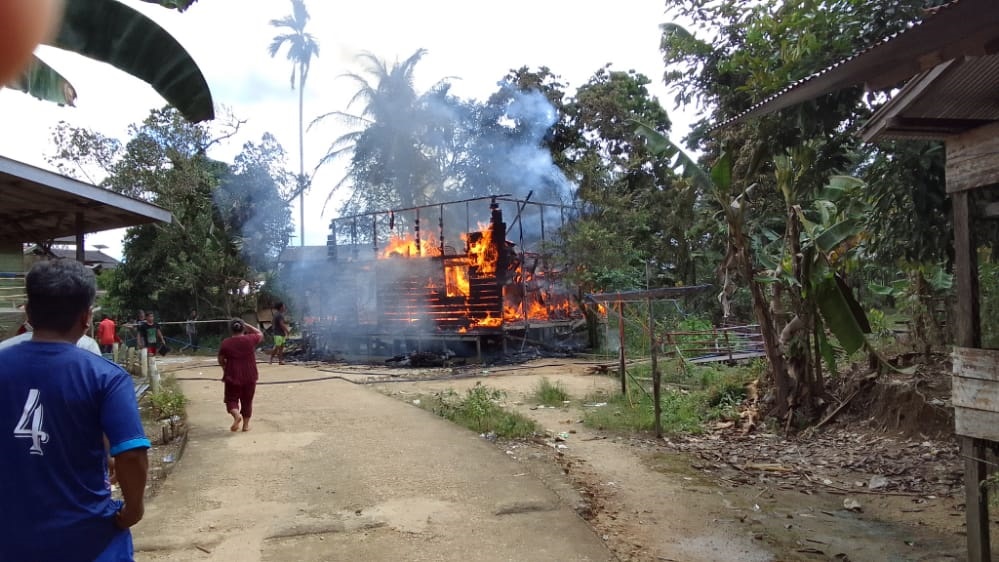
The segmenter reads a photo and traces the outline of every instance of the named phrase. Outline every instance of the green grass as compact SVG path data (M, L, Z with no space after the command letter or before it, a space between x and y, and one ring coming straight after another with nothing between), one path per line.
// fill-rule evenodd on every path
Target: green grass
M702 433L709 422L738 418L738 408L745 396L745 383L753 378L752 368L739 367L732 368L721 367L717 368L693 368L684 376L669 376L680 385L663 384L661 400L662 415L661 420L663 430L665 434ZM619 393L600 393L588 396L583 403L589 404L607 402L605 407L584 407L584 424L593 428L623 431L649 431L654 429L654 406L651 396L651 384L644 384L646 392L637 387L634 380L629 379L629 394L624 396Z
M421 400L420 406L442 417L479 433L494 433L498 436L510 438L523 438L532 436L539 430L534 421L518 413L505 410L498 402L505 397L505 392L487 387L478 382L475 386L462 395L450 389L439 393L435 393L426 400Z
M151 392L148 396L154 412L158 419L170 418L174 416L184 417L186 413L186 407L188 400L180 390L177 381L171 376L166 376L161 381L160 389L156 392Z
M566 401L570 400L569 395L564 386L561 382L552 383L548 378L543 377L536 386L533 397L535 402L548 406L555 406L559 407L563 406Z

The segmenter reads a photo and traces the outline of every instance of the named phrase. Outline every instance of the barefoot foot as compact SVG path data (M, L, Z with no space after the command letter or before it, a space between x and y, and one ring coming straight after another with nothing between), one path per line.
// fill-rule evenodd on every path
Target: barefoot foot
M234 420L232 425L230 427L230 432L235 432L239 430L240 425L243 421L243 419L239 412L233 409L230 413L233 417Z

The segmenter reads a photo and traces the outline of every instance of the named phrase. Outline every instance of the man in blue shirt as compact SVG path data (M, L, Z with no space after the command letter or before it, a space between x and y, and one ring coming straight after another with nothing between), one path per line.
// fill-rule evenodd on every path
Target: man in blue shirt
M27 312L34 329L32 340L0 350L0 501L5 513L0 530L0 562L97 561L132 561L133 549L129 528L143 518L148 442L139 417L131 377L117 365L74 345L90 325L95 289L94 273L73 260L39 261L26 276ZM119 483L125 501L112 500L108 477Z

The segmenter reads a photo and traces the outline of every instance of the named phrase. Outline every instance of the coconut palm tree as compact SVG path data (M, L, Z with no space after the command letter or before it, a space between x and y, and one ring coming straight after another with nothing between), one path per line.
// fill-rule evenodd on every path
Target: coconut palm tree
M270 56L275 57L284 45L288 43L287 59L292 62L292 70L290 79L291 89L295 89L297 80L299 97L299 149L300 171L298 181L298 191L300 211L300 245L304 245L304 193L309 183L304 172L304 88L308 75L312 58L319 56L319 44L313 35L304 30L310 18L304 0L292 0L292 14L283 18L271 20L270 25L285 32L274 37L269 47Z
M89 58L107 63L149 83L164 99L179 110L184 117L193 122L213 119L214 111L211 93L204 77L190 54L165 30L152 20L133 9L115 0L67 0L58 33L45 44L83 55ZM65 77L36 56L26 69L7 86L30 94L43 100L72 106L76 98L76 90ZM183 11L197 0L143 0Z
M349 154L352 160L345 175L328 195L327 203L338 188L351 180L358 188L344 207L356 211L369 207L408 206L425 204L441 172L432 157L434 140L428 133L440 118L439 109L452 101L448 95L449 83L447 79L442 80L422 94L414 87L414 69L426 53L426 49L419 49L405 60L388 63L369 52L357 56L364 69L362 73L350 73L342 75L356 84L357 88L348 105L347 111L335 111L324 114L312 121L313 126L331 117L354 129L333 140L319 166Z

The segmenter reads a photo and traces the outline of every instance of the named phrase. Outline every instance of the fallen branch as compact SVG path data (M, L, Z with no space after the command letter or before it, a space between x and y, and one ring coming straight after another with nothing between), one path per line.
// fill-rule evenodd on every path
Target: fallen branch
M814 426L814 430L820 428L838 415L840 411L844 409L850 402L853 398L859 394L860 390L861 389L857 389L849 396L843 401L827 416L817 424Z

